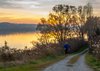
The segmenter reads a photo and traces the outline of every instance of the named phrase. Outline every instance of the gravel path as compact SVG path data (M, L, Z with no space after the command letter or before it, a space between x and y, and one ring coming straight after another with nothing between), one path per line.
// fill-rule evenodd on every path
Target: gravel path
M93 71L93 70L89 68L90 67L86 65L85 60L85 54L82 54L78 60L75 64L71 65L67 63L73 56L74 56L76 55L69 56L65 58L65 59L58 62L50 66L43 70L44 71Z

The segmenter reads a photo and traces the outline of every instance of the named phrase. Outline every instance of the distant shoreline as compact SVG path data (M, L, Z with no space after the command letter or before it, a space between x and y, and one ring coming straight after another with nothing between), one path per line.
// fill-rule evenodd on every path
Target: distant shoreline
M1 22L3 23L0 23L0 35L12 34L17 33L25 33L32 32L36 32L36 26L38 25L34 24L18 24L5 22Z

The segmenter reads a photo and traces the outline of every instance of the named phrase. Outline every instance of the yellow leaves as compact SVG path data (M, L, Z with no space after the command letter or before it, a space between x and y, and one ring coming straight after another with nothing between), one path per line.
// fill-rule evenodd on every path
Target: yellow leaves
M42 23L50 24L50 25L54 26L58 24L67 24L67 25L71 24L76 25L74 24L78 25L79 24L80 25L84 23L85 22L82 16L78 13L77 12L73 13L68 13L56 12L57 13L53 12L49 14L47 21L43 18L41 20Z
M44 23L42 24L46 23L46 19L45 18L41 18L41 23Z

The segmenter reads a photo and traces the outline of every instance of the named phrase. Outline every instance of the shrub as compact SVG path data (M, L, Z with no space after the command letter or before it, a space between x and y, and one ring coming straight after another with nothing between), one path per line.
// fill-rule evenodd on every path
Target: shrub
M69 42L68 43L71 47L71 52L77 51L83 47L89 44L85 41L81 39L75 38L71 38L73 39L69 39L65 42Z

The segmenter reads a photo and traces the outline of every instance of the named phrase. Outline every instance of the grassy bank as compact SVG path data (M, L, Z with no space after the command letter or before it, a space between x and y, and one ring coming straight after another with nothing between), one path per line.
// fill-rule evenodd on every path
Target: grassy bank
M86 55L86 60L87 64L91 67L96 71L100 71L100 60L97 60L96 58L89 54Z
M43 57L37 60L29 62L29 63L22 65L12 67L6 68L4 68L0 67L0 71L39 71L43 69L49 65L54 63L64 58L66 56L63 55L61 56L49 56Z

